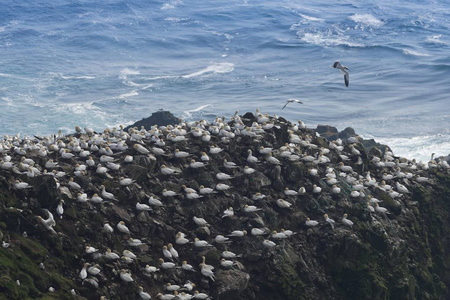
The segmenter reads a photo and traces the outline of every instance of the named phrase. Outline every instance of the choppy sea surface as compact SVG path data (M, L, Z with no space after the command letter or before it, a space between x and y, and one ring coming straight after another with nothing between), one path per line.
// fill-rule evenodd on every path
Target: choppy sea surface
M136 0L132 1L48 0L19 1L2 0L0 12L0 135L17 133L47 135L61 130L65 133L74 132L74 125L87 126L99 130L120 124L130 124L160 109L166 109L187 120L212 119L217 115L231 116L237 110L241 113L257 109L295 121L301 118L310 128L322 123L334 126L341 130L350 125L364 138L373 138L390 146L396 155L427 160L434 151L437 156L450 154L450 4L449 0L400 1L396 0L340 1L316 0L312 1L253 1L249 0L205 1L183 0L161 1ZM330 67L336 59L350 68L350 86L345 88L342 73ZM299 98L304 104L292 104L281 110L287 98Z

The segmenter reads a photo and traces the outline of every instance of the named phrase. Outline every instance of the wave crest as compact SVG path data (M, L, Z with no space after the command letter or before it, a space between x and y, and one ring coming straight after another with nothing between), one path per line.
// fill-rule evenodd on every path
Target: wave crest
M370 14L355 14L351 16L350 15L349 19L357 23L360 23L369 26L375 27L379 27L384 25L384 22L380 20L377 19L377 18Z
M183 78L190 78L200 76L206 74L228 73L231 73L234 69L234 64L232 63L216 63L214 64L209 66L199 71L194 72L186 75L180 76Z

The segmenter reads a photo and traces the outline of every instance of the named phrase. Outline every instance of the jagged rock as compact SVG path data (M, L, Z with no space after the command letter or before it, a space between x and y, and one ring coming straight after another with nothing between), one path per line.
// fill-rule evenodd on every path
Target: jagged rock
M54 207L59 203L58 196L58 192L56 188L56 183L53 177L49 176L40 176L33 179L33 184L37 191L36 196L37 200L41 207L46 208Z
M232 300L238 298L247 287L250 279L250 275L240 270L219 270L216 274L216 282L219 286L217 293L217 299L226 300Z
M170 125L174 125L180 123L180 119L175 117L173 114L168 111L162 111L162 110L152 114L150 117L142 119L143 120L138 121L131 125L127 127L123 130L128 131L129 128L132 128L137 127L139 130L143 125L145 129L149 129L154 125L163 126Z
M440 166L416 172L405 167L407 172L429 177L429 183L419 183L414 176L408 179L394 178L387 182L396 189L395 182L406 184L410 192L393 199L379 187L365 186L365 196L351 197L352 185L346 181L350 175L364 183L371 176L379 185L382 173L392 170L375 166L371 159L375 156L383 158L384 147L359 139L351 141L362 154L352 156L346 138L357 135L350 128L341 133L329 126L318 127L316 131L333 138L342 137L344 149L341 153L331 148L326 138L316 137L314 130L306 129L294 131L304 140L311 139L311 147L300 145L292 148L296 155L308 154L319 158L320 151L328 150L329 163L293 162L280 157L277 148L289 142L289 131L295 126L283 118L271 119L276 126L258 134L258 139L240 135L223 144L220 135L211 132L211 141L207 143L187 132L185 141L175 143L163 136L167 146L161 146L165 154L152 157L139 154L131 147L136 142L150 149L155 145L150 136L139 141L126 139L127 150L114 152L114 161L122 163L124 155L133 155L134 161L104 175L97 175L94 168L86 168L87 175L75 178L90 199L104 185L119 201L90 202L81 203L75 199L77 192L67 187L75 162L84 163L86 158L60 159L56 152L49 154L68 175L59 179L61 186L58 190L52 177L30 179L17 171L0 169L0 239L11 244L10 248L0 248L0 294L6 299L48 298L73 299L70 290L74 288L79 299L136 299L139 284L155 298L168 282L181 285L190 279L199 291L210 294L211 299L255 300L318 299L447 299L450 274L448 270L450 230L450 186L449 171ZM216 175L221 171L235 177L225 181L232 188L195 199L188 199L182 185L198 191L201 184L214 188L218 182ZM178 250L180 261L174 260L178 268L147 273L143 269L147 264L158 268L163 246L170 243ZM191 158L198 160L202 151L208 152L210 145L220 146L225 151L211 156L207 166L201 169L193 169L188 166ZM84 263L100 264L101 274L83 282L78 275ZM139 257L128 263L123 259L109 260L103 255L108 248L122 257L123 250L131 250ZM273 155L280 158L282 166L270 165L258 151L260 146L274 148ZM225 249L238 254L233 268L224 270L219 264ZM152 205L149 211L137 211L135 203L148 204L147 195L160 199L164 206ZM214 266L215 282L202 275L199 268L204 256L206 264ZM342 192L332 195L325 171L334 173ZM389 213L370 212L369 196L378 198ZM49 218L43 208L53 213L55 218L54 234L36 217ZM351 157L343 163L353 168L345 177L338 167L343 152ZM305 186L306 194L289 197L284 194L284 187L295 190ZM212 246L200 250L191 243L195 237L208 241ZM176 175L162 175L160 169L162 164L167 164L178 171ZM127 269L135 283L124 283L119 276L121 269ZM12 187L16 179L30 183L32 188L23 190ZM115 225L124 220L132 234L121 234ZM248 148L259 158L259 163L251 164L246 161ZM125 187L117 183L120 176L131 178L137 182ZM62 220L55 213L60 199L66 200ZM258 120L249 112L241 120L248 127ZM175 148L192 153L190 158L174 158ZM177 232L184 233L190 242L182 246L176 242ZM208 227L200 227L191 220L194 215L205 218ZM293 233L291 237L279 240L273 237L273 231ZM184 259L197 271L192 273L178 267ZM227 170L223 165L223 159L235 162L240 168ZM216 243L214 238L220 234L230 238L228 245ZM292 204L291 208L278 207L277 199L283 199ZM136 247L129 244L129 238L141 239L144 244ZM88 137L80 134L60 138L67 144L74 138ZM252 228L262 228L266 233L261 236L251 235ZM247 230L247 236L229 236L235 230ZM335 220L334 230L324 219L325 213ZM246 164L257 171L251 175L242 173ZM176 196L162 196L163 188L177 192ZM318 226L309 227L304 223L309 218L317 220ZM93 254L85 253L87 243L99 250ZM42 167L46 160L33 153L37 165ZM256 212L245 212L244 205L256 205ZM224 210L234 208L234 215L222 218ZM342 220L345 212L354 225L345 225ZM323 188L320 194L311 193L314 184ZM108 222L115 232L109 233L102 228ZM12 160L17 165L21 157L11 152ZM316 177L307 170L313 167L319 170ZM273 247L263 244L265 238L275 243ZM49 285L56 288L55 294L48 294ZM253 197L259 192L266 196L262 200ZM237 118L223 126L238 124ZM20 289L14 284L17 278L22 284ZM100 154L93 152L93 158L98 161ZM45 266L45 271L38 268L41 261ZM108 142L112 146L113 138L109 135ZM188 132L194 129L182 124ZM161 131L165 136L170 128ZM404 158L400 162L412 163Z

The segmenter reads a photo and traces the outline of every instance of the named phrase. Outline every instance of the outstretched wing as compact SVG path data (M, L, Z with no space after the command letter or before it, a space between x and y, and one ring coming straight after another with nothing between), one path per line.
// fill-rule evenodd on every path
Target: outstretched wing
M281 108L284 109L287 105L288 104L290 103L289 99L288 101L286 101L285 105Z
M349 85L349 74L347 71L344 76L344 79L346 87L350 86Z

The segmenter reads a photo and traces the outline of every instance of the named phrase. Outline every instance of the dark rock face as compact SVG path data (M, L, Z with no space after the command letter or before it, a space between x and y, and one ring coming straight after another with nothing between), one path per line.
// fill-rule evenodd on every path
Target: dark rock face
M179 297L196 290L218 300L271 299L448 299L450 248L450 171L441 160L421 165L391 157L384 146L357 138L350 142L345 142L357 135L350 127L340 133L333 127L320 126L315 130L298 128L282 118L274 119L248 113L227 123L219 119L210 124L180 125L186 132L177 132L187 138L181 142L171 140L175 127L153 132L145 131L141 137L103 136L95 140L80 133L77 137L91 143L86 146L95 161L95 167L88 167L78 178L75 174L76 165L85 164L87 159L72 149L76 156L70 160L60 158L58 150L40 158L32 151L36 167L42 171L48 159L52 158L68 174L55 180L55 176L43 175L29 178L19 170L23 158L6 145L2 156L10 155L14 168L9 168L0 160L0 240L10 243L9 247L0 247L0 294L7 299L47 298L52 299L73 299L72 288L80 299L138 299L139 285L155 299L158 293L174 294L164 288L169 284L183 286L188 280L196 284L194 290L179 289ZM114 149L113 161L120 164L119 170L108 169L107 174L97 174L97 165L106 166L100 153L91 149L92 144L114 148L115 139L121 139L128 148L120 151ZM171 261L163 256L163 247L171 243L178 252L179 259L172 259L177 267L165 270L159 263L159 258ZM78 200L79 194L86 193L90 200L96 193L102 197L101 184L117 199L98 203ZM101 273L81 279L80 272L86 262L91 268L98 263ZM137 256L130 261L123 259L114 260L106 257L107 248L121 257L127 249ZM231 267L220 266L225 251L236 253ZM269 156L260 153L260 146L272 148L272 156L278 159L280 163L269 163ZM202 151L210 157L201 168L191 168L191 160L201 161ZM212 278L201 273L200 262L214 267ZM50 219L49 211L54 217L53 233L37 218ZM316 131L332 140L343 139L341 151L326 139L315 135ZM138 210L136 204L149 204L150 197L161 201L161 205L149 205L148 209ZM132 275L133 282L124 282L120 276L122 268ZM78 141L71 136L61 137L67 148ZM60 200L64 200L64 213L61 219L56 212ZM14 187L16 180L29 183L30 188L21 189ZM193 265L195 272L181 269L181 260ZM179 231L184 233L189 243L177 244ZM69 186L69 176L81 185L81 191ZM193 244L195 237L210 244L202 248ZM259 159L256 163L248 163L248 149ZM134 144L141 145L150 152L145 154L133 149ZM130 232L119 232L117 225L122 220ZM382 184L383 176L395 173L395 178L385 179L392 189ZM202 141L203 135L195 136L197 129L210 136L210 141ZM201 194L201 185L214 189L212 194ZM227 180L218 180L217 173L225 173L233 177ZM207 224L203 226L196 224L193 217L206 219ZM151 135L156 135L166 144L157 146ZM215 241L219 234L230 240L223 244ZM176 171L172 174L162 174L163 165ZM188 157L176 157L176 149L189 153ZM123 176L134 181L128 185L119 184ZM306 226L308 218L319 222L315 227ZM145 272L146 265L158 267L154 273ZM375 198L387 212L376 211ZM324 218L324 213L336 221L333 227ZM345 213L354 224L350 226L342 221ZM221 147L222 151L216 154L210 152L211 146ZM408 191L395 195L400 189L396 184L403 184ZM141 239L142 245L130 245L130 239ZM104 223L110 224L115 232L105 232ZM290 204L290 208L279 206L279 198ZM243 236L231 236L233 231L248 232ZM229 189L219 190L218 183L230 185ZM184 188L196 189L198 199ZM340 163L351 167L351 171L342 171ZM251 234L253 228L263 230L261 235ZM87 254L86 247L93 246L97 251ZM244 166L252 167L255 171L248 175ZM224 211L231 208L234 214L225 217ZM340 193L333 193L333 184L340 188ZM134 157L132 162L123 161L127 155ZM235 163L237 167L226 166L225 161ZM172 196L163 195L167 190L175 192ZM165 152L159 155L154 148L160 148ZM336 178L336 183L329 184L330 177ZM421 183L416 176L429 179ZM358 188L362 195L352 196ZM382 164L394 162L393 168ZM289 195L286 189L299 193ZM246 211L251 205L256 211ZM349 157L345 162L342 153Z
M150 117L142 119L143 120L138 121L131 125L125 128L126 131L131 128L137 127L139 129L143 126L144 128L148 129L155 125L161 126L172 125L178 124L181 120L173 115L173 114L168 111L162 111L162 110L152 114Z

